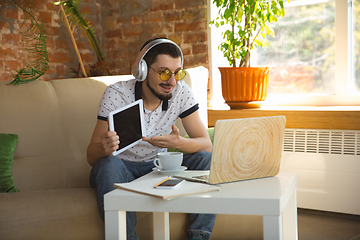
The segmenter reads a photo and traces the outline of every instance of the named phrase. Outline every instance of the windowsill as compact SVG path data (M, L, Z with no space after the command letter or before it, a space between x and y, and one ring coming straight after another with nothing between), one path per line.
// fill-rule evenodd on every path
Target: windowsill
M289 128L322 129L337 129L360 130L360 106L282 106L263 106L260 108L230 110L228 106L225 103L222 109L218 107L215 109L208 109L208 126L213 127L216 121L222 119L257 117L280 115L285 115L287 118L287 122L286 127Z

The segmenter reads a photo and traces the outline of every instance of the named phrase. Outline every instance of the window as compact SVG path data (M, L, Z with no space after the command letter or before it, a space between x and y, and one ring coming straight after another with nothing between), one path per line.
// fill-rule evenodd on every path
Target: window
M275 38L268 37L269 45L267 49L255 49L252 53L251 66L266 66L273 67L270 77L269 93L265 105L315 105L319 106L330 105L360 105L360 36L359 32L360 28L360 0L291 0L291 3L285 3L285 17L271 25L275 32ZM221 33L225 29L210 28L210 45L211 52L210 56L211 88L212 101L210 104L215 108L222 108L223 102L221 91L220 74L217 66L228 66L228 62L216 47L222 42ZM216 16L218 10L215 6L211 6L209 16Z

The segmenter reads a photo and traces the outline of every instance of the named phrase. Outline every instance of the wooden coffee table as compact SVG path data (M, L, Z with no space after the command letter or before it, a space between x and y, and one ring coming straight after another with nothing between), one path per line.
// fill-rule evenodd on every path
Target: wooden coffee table
M263 235L265 240L298 239L297 224L297 213L296 190L297 180L296 173L286 172L280 172L277 176L253 180L222 184L220 191L184 196L170 200L164 200L157 197L136 193L130 191L118 189L111 191L104 196L105 219L105 235L107 240L112 239L126 239L126 211L153 212L154 224L154 239L170 239L169 224L169 212L188 213L205 213L228 214L253 215L263 215ZM152 172L144 177L149 179L158 176L157 173Z

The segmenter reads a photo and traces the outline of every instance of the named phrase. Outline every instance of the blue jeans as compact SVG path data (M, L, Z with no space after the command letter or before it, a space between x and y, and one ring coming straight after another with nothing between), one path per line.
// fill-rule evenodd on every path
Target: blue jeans
M152 161L148 162L134 163L136 162L123 161L116 157L111 156L100 159L93 167L90 174L90 186L97 189L97 200L101 216L104 220L104 195L114 189L114 183L121 183L130 182L146 174L151 172L154 165ZM189 214L189 226L187 232L189 239L210 239L216 216L215 214ZM211 153L207 152L199 152L192 154L184 154L183 166L187 166L189 170L210 170ZM136 232L136 212L126 212L127 228L127 239L138 239Z

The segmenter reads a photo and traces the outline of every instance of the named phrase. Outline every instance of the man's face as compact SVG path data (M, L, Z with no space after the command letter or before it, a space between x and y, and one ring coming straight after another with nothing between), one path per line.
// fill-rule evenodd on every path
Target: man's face
M159 74L156 72L160 72L167 68L174 73L181 68L181 58L172 58L171 56L163 54L159 54L154 63L148 69L148 74L146 82L147 82L147 86L156 97L163 101L168 100L172 98L172 90L176 85L178 81L174 77L173 73L170 78L165 81L161 80Z

